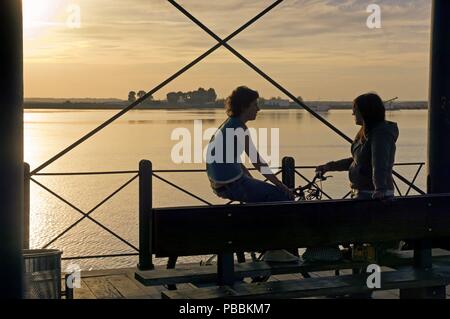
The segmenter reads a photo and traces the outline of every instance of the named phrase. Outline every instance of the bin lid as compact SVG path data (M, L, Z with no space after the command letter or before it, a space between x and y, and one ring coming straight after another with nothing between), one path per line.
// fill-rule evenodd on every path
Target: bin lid
M57 256L62 254L62 251L55 249L29 249L25 250L22 250L22 253L25 258L33 258L51 256Z

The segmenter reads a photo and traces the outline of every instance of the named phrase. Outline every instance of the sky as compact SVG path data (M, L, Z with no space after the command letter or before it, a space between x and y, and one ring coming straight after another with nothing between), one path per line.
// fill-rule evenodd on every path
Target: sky
M306 100L351 100L363 92L376 91L385 99L397 97L401 100L427 100L429 61L431 0L286 0L229 42L231 46L296 96L301 96ZM86 97L126 99L130 90L150 90L216 44L215 40L194 24L171 4L164 0L24 0L24 14L25 97L81 98ZM164 99L168 92L193 90L200 87L215 88L219 97L226 97L236 86L245 85L258 90L263 97L286 96L228 51L222 47L154 95L158 99ZM224 38L272 3L268 0L178 0L181 5L220 37ZM366 11L370 4L377 4L381 10L381 28L369 28L365 22L372 13Z

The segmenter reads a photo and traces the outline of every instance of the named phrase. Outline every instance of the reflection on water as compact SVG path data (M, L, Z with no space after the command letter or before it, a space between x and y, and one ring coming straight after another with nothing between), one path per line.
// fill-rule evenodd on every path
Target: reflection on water
M135 110L128 113L117 121L45 169L44 172L100 171L137 169L139 160L148 159L152 161L154 169L183 169L204 168L205 164L174 164L171 159L171 150L176 142L170 139L172 131L183 126L192 132L194 120L202 119L203 130L219 126L226 118L223 110ZM263 110L249 126L257 128L280 128L280 157L293 155L298 165L315 165L349 156L349 145L311 115L302 110ZM25 159L33 169L116 113L116 111L99 110L91 111L80 110L72 111L41 111L32 110L25 113ZM41 176L35 178L84 212L89 211L129 179L132 175L99 175L95 176ZM81 213L57 199L32 182L31 193L31 235L32 247L41 247L82 217ZM64 256L95 255L133 252L131 248L89 220L84 219L50 246L64 250ZM136 181L91 213L90 217L112 229L134 246L138 246L137 185ZM397 162L424 161L426 154L426 110L388 112L388 118L398 122L400 133L397 150ZM162 176L210 202L217 204L225 203L211 192L205 173L163 173ZM155 181L153 201L155 207L164 206L199 205L198 201L159 181ZM354 125L350 110L344 111L331 111L323 115L346 134L353 137L359 128ZM78 261L82 268L101 268L132 267L137 263L137 258L116 258ZM345 173L333 173L333 178L324 183L325 192L337 197L342 196L348 191L348 181ZM411 180L416 170L411 167L400 167L396 170ZM424 173L420 174L418 186L424 188ZM307 177L313 176L313 168L302 172Z

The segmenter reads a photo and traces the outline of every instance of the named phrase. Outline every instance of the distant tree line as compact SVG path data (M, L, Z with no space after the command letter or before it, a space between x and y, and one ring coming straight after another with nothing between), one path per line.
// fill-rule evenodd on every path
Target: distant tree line
M146 92L142 90L141 90L136 93L135 91L130 91L128 95L128 101L130 102L134 102L138 99L142 98L145 94L146 96ZM146 101L150 101L153 100L153 96L151 96L147 98Z
M212 104L216 102L217 95L214 89L210 87L207 91L203 88L199 88L198 90L186 92L169 92L166 97L169 104L175 105L178 104L203 105L206 104Z
M201 87L197 90L186 92L168 92L166 96L168 105L189 105L193 106L212 105L223 105L224 101L223 99L217 100L217 95L214 88L210 88L207 90ZM289 100L284 100L279 97L276 98L274 97L267 99L260 97L258 103L262 106L276 104L290 104ZM138 92L134 91L130 91L128 95L128 102L134 102L147 94L144 90L139 90ZM149 96L144 103L146 102L150 103L162 102L160 101L154 101L153 96ZM303 98L299 95L297 99L303 102Z

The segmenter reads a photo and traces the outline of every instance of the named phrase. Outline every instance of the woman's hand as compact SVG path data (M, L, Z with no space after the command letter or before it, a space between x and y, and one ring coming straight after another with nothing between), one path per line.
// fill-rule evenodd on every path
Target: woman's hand
M325 164L317 166L315 170L316 174L320 174L323 175L327 172L329 171L329 167L328 163Z

